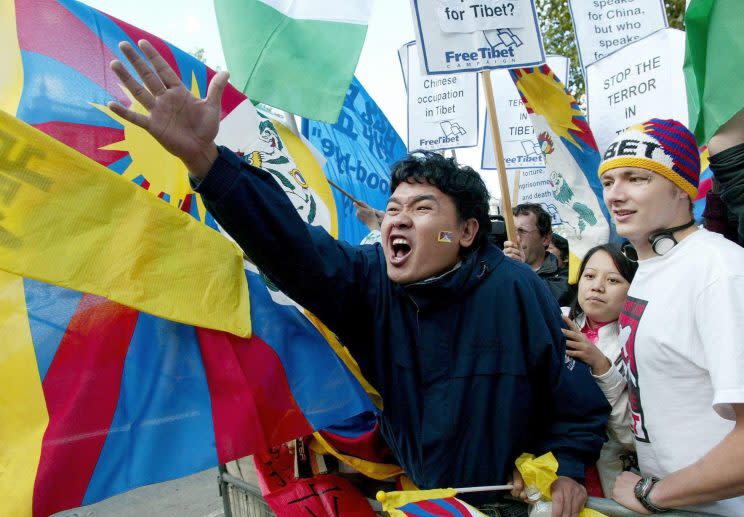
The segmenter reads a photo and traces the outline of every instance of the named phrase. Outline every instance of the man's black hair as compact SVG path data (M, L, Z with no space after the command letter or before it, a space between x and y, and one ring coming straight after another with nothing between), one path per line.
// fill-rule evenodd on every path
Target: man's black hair
M536 218L536 224L541 237L545 236L552 232L551 218L547 211L539 204L531 203L517 204L513 209L513 216L534 214Z
M553 232L552 237L552 242L555 247L559 250L560 254L560 259L566 262L569 258L569 244L567 240L563 237Z
M486 243L491 226L489 215L489 194L485 184L478 172L468 166L459 166L454 158L446 158L440 154L428 151L414 151L393 165L391 172L391 195L402 182L415 183L427 183L437 188L452 199L455 205L460 222L474 217L479 222L479 228L472 247L476 248Z

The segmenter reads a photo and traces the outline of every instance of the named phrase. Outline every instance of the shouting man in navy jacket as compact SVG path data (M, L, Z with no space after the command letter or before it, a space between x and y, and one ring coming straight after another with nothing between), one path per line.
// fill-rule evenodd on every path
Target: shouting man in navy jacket
M477 172L433 153L414 153L394 166L390 196L382 226L382 245L353 246L335 240L321 228L305 224L271 174L251 166L231 151L215 145L226 73L219 73L210 83L206 100L195 99L149 43L139 42L149 65L125 42L120 47L142 79L141 86L117 60L112 63L113 71L150 115L142 115L112 102L111 110L149 131L165 148L184 162L208 209L257 266L284 292L318 316L351 350L363 372L382 395L385 404L380 420L380 429L395 456L416 485L427 488L501 484L512 478L514 461L522 452L553 452L559 462L559 477L552 486L554 516L576 515L587 498L582 485L585 465L595 461L602 445L609 407L584 364L566 360L559 307L541 280L525 265L506 258L498 248L488 243L488 191ZM488 502L495 494L484 494L478 502Z

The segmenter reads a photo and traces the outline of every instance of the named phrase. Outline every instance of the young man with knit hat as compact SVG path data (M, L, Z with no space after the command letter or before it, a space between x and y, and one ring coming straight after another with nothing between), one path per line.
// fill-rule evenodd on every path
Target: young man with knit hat
M693 135L677 121L653 119L622 132L607 149L599 169L605 201L614 218L618 234L629 239L638 254L639 267L620 318L623 358L631 408L631 428L634 435L642 477L626 472L617 478L613 496L622 505L642 513L655 513L670 508L686 508L719 515L744 515L744 250L715 233L696 228L691 213L691 200L696 198L700 166L698 149Z

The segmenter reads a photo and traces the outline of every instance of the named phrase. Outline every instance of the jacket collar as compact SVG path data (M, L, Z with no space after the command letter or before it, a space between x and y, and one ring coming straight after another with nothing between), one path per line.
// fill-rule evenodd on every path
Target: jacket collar
M486 278L504 259L504 255L502 251L492 244L487 244L471 252L455 267L442 275L411 284L399 287L414 303L420 311L451 304L466 294Z
M551 275L557 273L559 269L558 266L558 261L556 257L551 253L546 251L544 259L542 264L536 272L537 276Z

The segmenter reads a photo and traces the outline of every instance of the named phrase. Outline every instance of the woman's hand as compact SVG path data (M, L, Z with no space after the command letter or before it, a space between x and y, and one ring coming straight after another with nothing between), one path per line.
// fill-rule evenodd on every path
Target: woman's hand
M580 360L587 364L591 369L594 375L601 375L607 372L611 367L611 363L607 357L592 343L586 338L577 326L571 319L564 315L562 316L569 329L561 329L566 339L567 355Z

